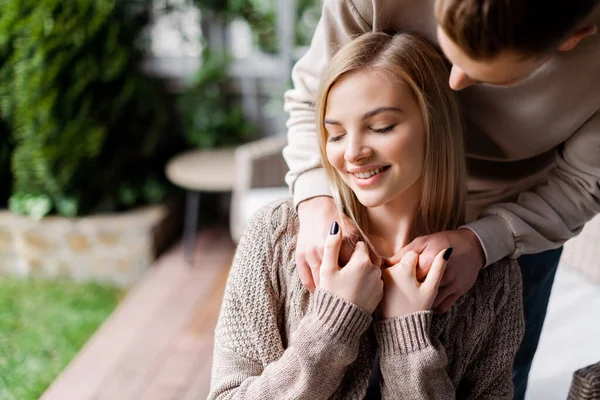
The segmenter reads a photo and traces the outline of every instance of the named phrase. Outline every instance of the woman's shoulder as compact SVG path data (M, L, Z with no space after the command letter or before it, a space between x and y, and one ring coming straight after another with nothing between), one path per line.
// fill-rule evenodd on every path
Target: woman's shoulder
M254 240L259 237L264 237L269 239L274 245L284 238L293 239L297 233L298 221L298 217L291 199L283 198L274 201L263 206L255 212L246 225L240 241L241 242L248 240Z
M243 276L262 274L269 276L274 285L281 280L282 271L286 271L295 267L293 262L295 252L298 227L298 217L291 200L285 199L280 199L267 204L254 213L246 225L237 247L234 265Z
M509 259L503 259L482 269L476 281L470 290L460 297L450 311L440 316L440 322L452 331L452 326L464 325L470 327L464 332L466 336L473 335L477 337L485 336L485 334L499 317L505 321L522 319L522 289L521 274L518 261Z
M432 333L442 344L446 349L454 382L458 382L470 363L485 347L485 343L498 334L500 325L510 326L515 337L521 337L524 328L523 323L521 276L519 266L516 260L504 259L482 269L473 287L462 296L449 311L443 314L436 314L432 329ZM516 350L511 343L506 343L502 351L511 352Z
M522 279L519 265L517 260L505 258L490 265L482 269L474 286L472 289L473 295L477 296L478 300L486 302L494 302L488 305L494 309L499 309L509 300L515 298L521 298L522 294Z

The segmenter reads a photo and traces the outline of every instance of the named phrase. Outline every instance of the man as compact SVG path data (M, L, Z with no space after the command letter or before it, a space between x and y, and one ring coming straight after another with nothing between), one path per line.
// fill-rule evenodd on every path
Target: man
M446 311L472 286L481 268L505 257L518 258L523 274L526 332L514 367L515 398L523 399L527 383L527 377L538 342L554 277L564 242L579 233L585 223L600 211L600 37L596 34L600 16L599 0L558 0L550 2L539 0L325 0L322 15L309 50L296 64L292 73L294 88L286 93L286 111L290 113L288 140L284 155L290 169L286 179L293 193L300 219L300 229L296 257L303 284L311 290L316 286L325 234L332 221L338 218L325 174L321 168L316 131L314 102L321 72L335 50L355 36L368 31L396 31L405 29L417 32L440 47L452 64L449 85L459 93L466 120L467 163L469 171L468 223L460 229L419 238L399 251L392 261L397 261L409 249L420 253L420 272L426 274L434 256L443 248L454 247L454 252L434 306L439 311Z

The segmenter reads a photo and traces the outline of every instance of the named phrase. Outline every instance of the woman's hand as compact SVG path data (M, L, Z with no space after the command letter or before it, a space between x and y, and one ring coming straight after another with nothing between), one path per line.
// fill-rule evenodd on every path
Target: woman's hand
M343 239L338 223L334 222L331 227L330 233L326 240L320 272L320 287L356 305L370 314L374 312L383 297L383 282L381 278L381 268L371 262L366 244L361 241L357 242L356 246L347 264L342 269L338 264L339 254Z
M296 263L301 282L310 292L314 292L315 288L320 285L320 270L327 232L331 225L332 221L345 219L345 226L350 227L342 233L342 243L340 253L340 260L343 266L349 260L353 250L350 244L350 239L358 237L358 230L354 228L350 219L344 215L339 215L333 199L324 195L301 202L298 207L299 223L299 230L296 248Z
M419 311L430 310L438 292L439 286L452 250L453 249L449 248L439 252L436 256L433 262L430 270L423 282L418 281L416 275L416 270L418 262L418 254L411 251L405 254L401 259L399 263L383 270L382 277L384 284L384 294L379 311L382 318L393 318L398 317Z

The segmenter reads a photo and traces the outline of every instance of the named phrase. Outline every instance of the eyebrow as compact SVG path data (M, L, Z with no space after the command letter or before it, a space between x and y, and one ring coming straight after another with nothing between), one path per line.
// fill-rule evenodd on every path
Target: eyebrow
M394 107L380 107L375 109L374 109L363 114L362 119L363 120L370 118L380 113L393 111L394 112L402 112L402 110L398 108ZM323 124L337 125L341 125L340 122L330 119L325 119Z

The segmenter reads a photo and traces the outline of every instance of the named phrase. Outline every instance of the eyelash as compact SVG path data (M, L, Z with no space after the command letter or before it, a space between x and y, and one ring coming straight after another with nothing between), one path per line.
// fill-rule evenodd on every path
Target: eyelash
M394 124L387 127L380 129L369 129L373 132L378 133L386 133L392 131L396 126L396 124Z
M377 133L386 133L391 131L396 127L396 123L387 127L380 129L374 129L370 128L369 130L372 132ZM345 134L342 134L342 135L331 137L327 140L331 143L339 141Z

